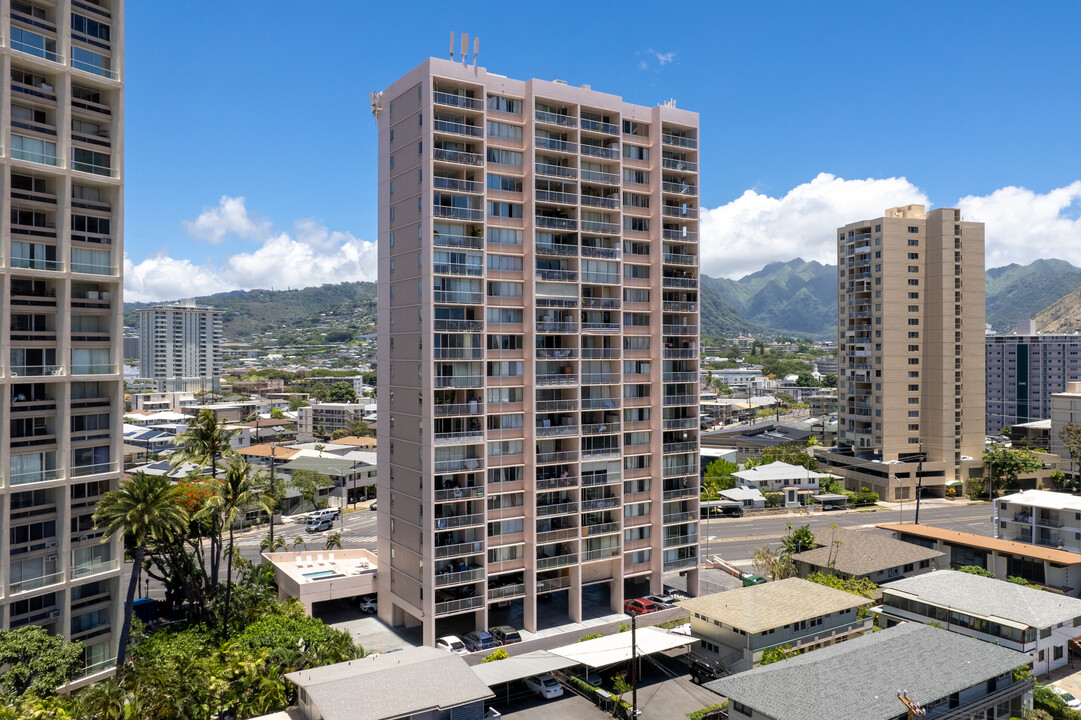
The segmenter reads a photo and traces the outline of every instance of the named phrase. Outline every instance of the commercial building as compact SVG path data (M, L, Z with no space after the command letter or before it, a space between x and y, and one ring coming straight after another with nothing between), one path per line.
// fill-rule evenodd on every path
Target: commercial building
M860 609L871 604L869 599L797 578L788 579L751 586L683 601L678 604L690 613L690 629L693 636L701 639L701 648L729 672L742 672L758 666L764 651L786 645L797 651L804 652L843 641L871 631L871 616L861 616Z
M630 104L615 96L559 82L512 80L465 62L428 59L371 99L379 131L379 554L388 568L380 574L380 616L393 623L423 624L426 644L446 632L491 625L493 603L520 610L526 630L537 628L537 596L548 595L572 622L582 619L584 589L613 611L621 612L626 577L659 592L665 572L688 572L690 587L697 588L699 379L698 228L698 115L670 104L649 108Z
M105 544L90 520L98 500L119 483L123 453L122 310L124 119L124 10L122 0L102 0L96 3L16 2L3 4L0 53L6 85L0 129L0 165L3 181L0 244L0 349L0 384L4 397L0 417L0 629L38 624L52 633L84 642L81 682L101 675L114 665L123 593L120 562L124 554L118 539Z
M1081 634L1081 600L1009 582L956 571L945 570L896 581L884 587L881 605L876 611L888 627L907 621L934 623L948 630L1028 654L1037 675L1046 674L1069 663L1068 643Z
M943 496L947 482L963 480L971 463L982 454L984 442L984 224L964 221L957 209L938 209L927 212L922 204L887 209L883 217L850 224L838 229L838 324L839 374L838 445L831 451L818 454L828 469L846 477L851 488L868 486L886 500L912 498L919 473L925 495Z
M851 641L707 683L705 687L729 700L728 716L733 720L817 720L834 717L859 718L863 720L895 720L911 716L899 695L904 694L928 711L928 716L953 719L994 717L999 718L1022 717L1032 706L1033 679L1014 678L1013 670L1029 663L1028 655L926 625L909 623L859 637Z
M1028 490L994 499L993 516L993 537L1024 543L1036 544L1073 552L1081 552L1081 499L1071 494L1038 490Z
M997 435L1003 427L1051 418L1051 394L1063 392L1070 381L1081 381L1081 336L1060 334L1036 334L1034 321L1019 322L1015 334L985 336L986 360L986 434Z
M876 527L893 532L895 538L946 553L942 564L954 569L964 566L974 566L987 570L1001 580L1013 577L1020 577L1028 582L1076 597L1081 593L1081 553L1074 552L925 525L901 524L884 524Z
M192 300L172 305L160 305L140 310L139 358L141 379L154 381L158 392L203 392L219 390L222 371L223 311L195 305Z

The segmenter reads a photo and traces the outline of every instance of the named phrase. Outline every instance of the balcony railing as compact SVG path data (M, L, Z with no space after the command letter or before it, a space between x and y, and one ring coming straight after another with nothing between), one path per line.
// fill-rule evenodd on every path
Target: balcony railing
M106 265L72 262L71 267L72 272L105 276L114 277L118 275L118 267L113 265Z
M483 265L477 265L462 263L433 263L433 273L447 275L475 277L482 277L484 269Z
M64 582L64 572L57 572L10 583L10 594L13 595L38 589L44 587Z
M536 569L540 571L577 564L578 555L574 553L543 558L538 558L536 564Z
M598 359L611 358L616 359L621 356L621 350L618 348L607 348L583 347L581 351L582 358L593 359Z
M439 616L478 608L483 606L485 602L484 597L472 597L462 599L436 603L435 608L435 614Z
M700 466L693 464L684 464L680 465L667 465L663 466L663 477L667 478L691 475L697 475L700 470Z
M556 269L535 269L537 279L548 281L575 282L577 279L577 271Z
M582 424L581 431L583 435L591 435L612 434L620 432L620 422L614 422L612 423L600 423Z
M434 405L434 417L440 417L482 415L484 414L484 405L482 402L474 401L467 403L439 404Z
M565 115L538 110L535 110L535 120L541 123L558 125L563 127L572 128L577 127L577 120L574 116Z
M662 168L686 172L697 172L698 166L696 162L673 158L662 157Z
M697 196L698 192L697 186L684 183L662 182L662 192L690 196Z
M437 204L433 206L433 216L436 217L462 221L479 222L483 220L483 211L479 209L468 208L449 206Z
M58 365L13 365L10 369L12 377L29 377L52 376L62 376L64 373L63 367Z
M73 57L71 60L71 65L73 68L88 72L113 80L119 80L119 73L109 68L89 62Z
M483 165L484 159L482 155L463 151L451 150L436 147L433 151L433 156L434 160L473 166L479 166Z
M10 47L15 50L56 63L63 63L63 57L55 52L18 40L10 39Z
M484 488L479 486L467 486L465 487L453 488L434 491L434 499L437 501L454 501L484 498Z
M583 206L613 209L618 209L620 205L619 198L612 198L583 194L581 197L581 203Z
M62 476L63 470L59 468L54 469L49 469L12 473L9 478L9 482L11 486L51 481L55 480Z
M484 468L483 458L473 457L450 460L434 461L434 472L438 474L443 474L471 470L478 470Z
M685 394L685 395L664 395L663 405L668 406L695 405L698 403L698 396L696 395Z
M484 431L479 429L470 431L450 432L442 433L438 432L434 434L434 440L436 445L442 445L468 443L472 444L483 441L484 437Z
M113 571L119 569L119 560L102 560L73 565L72 570L72 578L77 579Z
M573 514L578 512L578 505L575 501L568 503L562 503L543 505L538 504L536 507L536 515L539 517Z
M672 490L664 491L662 496L664 501L671 501L680 499L697 497L699 494L699 490L694 487L683 487Z
M489 588L488 593L488 601L501 600L524 596L526 592L526 586L523 582L519 584L509 585L493 588Z
M483 321L479 320L455 319L440 319L438 318L433 321L433 330L439 332L478 332L483 330Z
M469 97L462 95L438 91L434 91L433 101L437 104L473 110L480 110L484 109L484 104L480 99Z
M619 156L619 148L610 148L602 146L586 144L581 144L581 153L583 155L605 159L617 159Z
M535 146L540 149L544 149L567 153L577 153L577 145L576 143L543 136L537 136L534 138Z
M461 515L445 517L438 517L434 518L435 526L436 530L452 529L479 525L483 525L485 520L483 514L470 514L466 515Z
M538 491L568 488L577 486L579 479L577 476L572 476L568 475L562 477L537 479L535 486Z
M478 305L483 302L483 294L480 292L456 291L441 291L437 290L433 292L433 302L447 304L461 304Z
M11 157L15 159L24 160L31 162L53 166L58 166L58 158L54 155L50 155L17 148L11 148Z
M694 149L698 147L696 139L690 138L685 136L670 134L662 134L662 143L665 145Z
M671 513L663 515L663 523L668 524L692 522L696 520L699 516L694 512L688 511L686 512Z
M620 178L618 174L589 170L581 170L581 178L582 182L588 182L609 185L620 185Z
M666 205L662 207L662 214L667 217L694 219L698 217L698 209L693 207L687 207Z
M692 545L696 545L698 542L698 536L695 534L686 534L688 535L669 536L663 537L663 547L668 548Z
M664 276L662 279L662 286L668 288L678 288L697 289L699 284L698 278Z
M439 546L434 548L434 557L440 559L480 553L484 551L484 545L483 541L470 542Z
M563 218L540 215L535 215L535 222L537 227L560 230L575 230L577 227L577 221L572 218Z
M588 271L581 272L581 279L583 283L600 284L620 284L620 277L618 273L608 273Z
M616 223L599 221L589 221L583 220L581 224L581 228L583 232L606 234L619 234L620 230L620 226Z
M577 204L578 198L577 194L573 193L554 192L548 191L536 190L536 200L539 202L559 204L568 204L572 205Z
M118 177L118 173L117 169L102 165L80 161L72 160L72 169L77 171L109 177L113 178Z
M538 452L536 456L538 464L567 463L576 462L578 458L578 451L554 451L552 452Z
M478 126L443 120L439 119L434 119L433 126L435 132L480 138L483 137L483 128Z
M582 512L613 509L619 506L620 498L613 496L605 497L583 500L581 504Z
M569 576L560 576L562 577L548 578L537 580L537 593L548 592L565 588L570 586L571 580Z
M105 364L90 364L86 365L71 365L71 375L109 375L118 373L117 365Z
M433 239L433 245L439 247L447 247L459 249L483 249L484 239L482 235L472 236L434 234Z
M583 118L581 121L581 130L603 133L610 135L619 135L619 127L615 124Z
M71 472L72 477L82 477L82 476L118 472L118 463L114 462L98 463L83 465L72 465Z
M618 447L597 447L593 448L583 448L581 457L593 460L605 458L615 458L620 456L622 450Z
M576 436L579 431L579 426L576 424L569 425L537 426L535 429L535 436L541 438Z
M610 559L618 557L620 553L618 545L613 547L583 552L581 558L581 562L590 562Z
M538 255L547 255L574 256L578 254L578 246L569 244L547 243L536 243L535 250Z
M573 179L577 178L577 168L569 167L547 163L536 163L536 173L541 175L552 176L569 179Z
M473 193L484 193L484 184L480 182L453 178L449 178L437 176L433 178L433 189Z
M559 334L575 334L578 330L578 323L573 321L544 321L536 323L536 330L538 333Z
M618 397L586 397L581 400L582 410L599 409L617 409L620 407L622 398Z
M536 348L536 357L539 359L573 359L578 357L578 348ZM538 402L538 411L540 406Z
M664 253L664 263L666 264L690 266L693 267L698 265L698 256L689 254ZM680 239L686 239L681 237Z

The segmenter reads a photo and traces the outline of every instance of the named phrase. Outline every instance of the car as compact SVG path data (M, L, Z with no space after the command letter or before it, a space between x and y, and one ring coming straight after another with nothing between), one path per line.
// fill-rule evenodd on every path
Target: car
M471 652L490 649L497 647L499 643L487 632L482 630L478 630L473 632L468 633L461 638L467 649Z
M333 525L333 519L325 518L320 520L316 520L308 523L305 531L311 533L324 531L332 529Z
M594 687L601 687L603 681L599 673L594 669L584 665L579 665L572 668L569 672L570 676L577 678Z
M501 625L489 629L489 634L501 645L507 645L517 643L522 641L520 633L511 626Z
M542 675L530 677L525 679L525 684L528 689L536 693L546 699L551 699L559 697L563 694L563 687L551 674L544 674Z
M634 616L645 614L658 611L658 607L651 601L645 598L638 598L624 601L623 609L624 613Z
M328 519L332 521L338 518L340 511L336 508L324 508L309 514L307 518L309 522L314 522Z
M647 595L644 599L649 600L660 609L667 609L675 606L676 599L669 595Z
M370 512L371 511L377 511L377 502L372 502L369 507Z
M462 640L453 635L440 637L436 642L435 647L441 649L458 654L465 654L469 652Z
M1070 693L1063 689L1055 686L1048 686L1050 690L1060 698L1061 698L1068 708L1075 709L1081 709L1081 701Z
M374 614L378 611L377 600L377 596L374 595L362 596L359 602L359 609L363 612L369 614Z
M717 679L723 675L722 670L716 666L703 659L695 657L689 660L689 669L692 683L699 685Z

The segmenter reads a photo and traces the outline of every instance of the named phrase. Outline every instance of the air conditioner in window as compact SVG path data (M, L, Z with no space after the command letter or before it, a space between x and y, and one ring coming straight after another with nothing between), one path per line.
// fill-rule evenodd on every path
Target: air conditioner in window
M79 539L80 542L85 542L89 540L89 536L87 535L81 535Z
M51 541L46 543L45 547L48 548L53 548L57 547L57 542L55 541Z
M48 563L52 563L56 562L58 556L54 555L49 555L51 556L47 556L46 561Z
M55 619L60 617L61 611L59 610L53 610L49 612L49 618L51 619Z

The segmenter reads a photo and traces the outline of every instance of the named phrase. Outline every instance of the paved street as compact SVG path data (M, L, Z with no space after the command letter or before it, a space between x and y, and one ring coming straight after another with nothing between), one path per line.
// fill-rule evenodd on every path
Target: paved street
M841 528L864 529L870 532L883 533L873 527L878 524L914 521L915 504L907 501L899 510L897 504L891 504L889 508L879 506L869 509L829 512L817 512L812 515L775 515L759 517L748 516L741 518L714 518L703 522L701 528L703 556L718 555L727 561L739 563L750 560L758 547L768 545L775 549L779 547L781 537L786 531L786 524L791 522L795 526L809 525L813 532L828 529L834 522ZM933 500L921 503L920 523L971 533L991 535L990 505L960 501Z
M374 552L376 548L376 523L377 513L369 511L366 507L358 506L357 511L347 512L344 516L344 530L343 518L339 517L332 530L315 533L305 532L305 522L297 522L275 523L275 536L283 536L288 543L288 550L294 550L294 540L298 537L302 538L304 544L296 545L297 550L320 550L324 548L328 536L334 532L342 532L342 548L363 548ZM242 556L251 560L256 560L260 552L260 542L268 535L266 525L237 535L236 543L240 548Z

